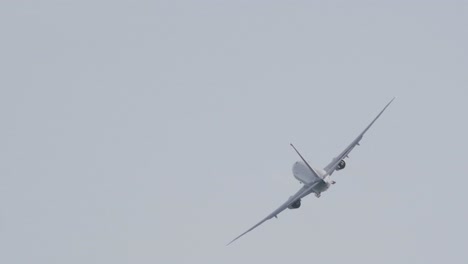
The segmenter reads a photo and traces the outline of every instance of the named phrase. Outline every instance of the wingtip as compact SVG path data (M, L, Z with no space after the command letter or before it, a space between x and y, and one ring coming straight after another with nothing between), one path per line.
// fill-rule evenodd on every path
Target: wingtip
M386 109L396 98L396 96L394 96L387 104L384 109Z
M225 245L225 246L229 246L231 244L236 240L240 237L238 237L234 239Z

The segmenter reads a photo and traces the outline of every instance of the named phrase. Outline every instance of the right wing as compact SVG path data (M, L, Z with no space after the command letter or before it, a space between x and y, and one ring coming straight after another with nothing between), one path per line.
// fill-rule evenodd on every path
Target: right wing
M357 138L344 150L327 165L324 169L325 170L327 175L331 175L336 169L339 165L340 161L347 157L349 153L353 150L356 145L359 145L360 140L362 139L364 135L367 131L381 115L386 109L393 101L396 98L394 97L381 111L375 118Z
M287 208L298 199L300 199L312 192L312 190L315 186L318 183L311 185L302 187L298 192L291 197L282 205L258 223L237 237L227 244L228 245L254 229L266 221L276 216Z

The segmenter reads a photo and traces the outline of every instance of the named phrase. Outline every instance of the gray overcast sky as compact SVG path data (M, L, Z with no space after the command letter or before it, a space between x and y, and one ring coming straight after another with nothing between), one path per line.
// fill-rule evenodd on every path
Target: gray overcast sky
M468 1L33 1L3 0L0 4L0 160L0 262L25 264L78 263L281 263L466 263L468 256L467 164L468 62ZM225 248L225 244L270 213L301 186L291 175L291 166L298 158L288 144L293 141L313 165L323 167L361 131L393 96L398 97L352 153L346 169L334 175L337 184L320 198L306 197L300 210L287 211Z

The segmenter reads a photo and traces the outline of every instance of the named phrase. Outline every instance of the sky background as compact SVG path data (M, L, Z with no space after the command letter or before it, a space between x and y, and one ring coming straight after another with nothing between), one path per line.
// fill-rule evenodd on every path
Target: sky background
M467 157L468 141L468 1L34 1L4 0L0 4L0 262L13 264L96 263L323 263L465 263L468 259ZM333 175L337 183L319 199L308 195L299 210L287 210L226 248L225 244L266 216L302 186L292 177L291 166L298 158L289 145L291 141L314 166L323 167L349 144L394 95L397 99L378 120L350 156L346 169Z

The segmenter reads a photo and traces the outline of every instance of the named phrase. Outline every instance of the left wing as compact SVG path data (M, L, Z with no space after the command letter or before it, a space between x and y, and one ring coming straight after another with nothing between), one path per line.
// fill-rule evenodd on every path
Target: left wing
M291 197L282 205L258 223L237 237L227 244L228 245L254 229L266 221L276 216L287 208L298 199L299 199L307 195L312 192L312 190L318 182L317 183L307 186L302 187L298 192Z
M347 157L349 153L353 150L356 145L359 145L360 140L362 139L364 135L367 131L381 115L386 109L393 101L396 98L394 97L381 111L375 118L366 128L362 133L360 133L358 137L341 153L330 162L324 169L325 170L327 175L331 175L336 169L341 160L342 160Z

